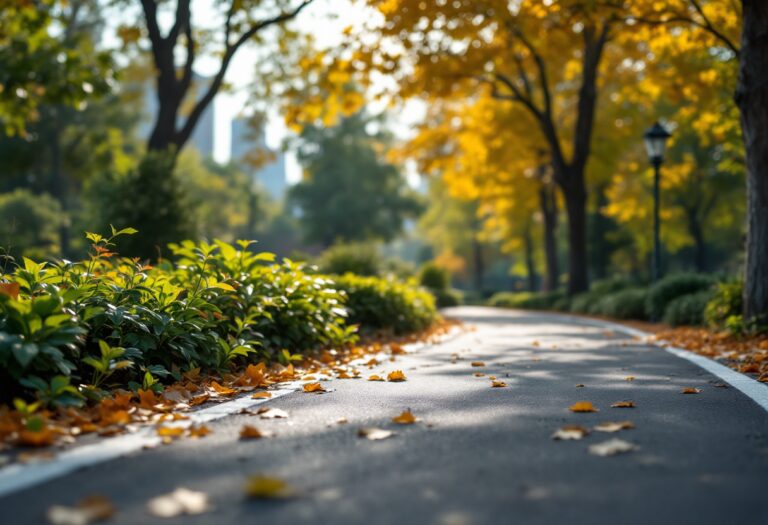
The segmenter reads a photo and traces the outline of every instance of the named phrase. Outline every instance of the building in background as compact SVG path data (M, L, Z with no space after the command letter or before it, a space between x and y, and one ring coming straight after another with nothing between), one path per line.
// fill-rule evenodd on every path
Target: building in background
M215 118L214 110L215 100L208 106L199 119L190 139L186 146L196 149L205 158L214 156L214 126ZM144 140L148 139L152 131L155 116L158 110L158 105L155 85L152 81L144 87L144 105L142 118L138 128L138 136ZM190 90L194 92L195 100L199 100L203 95L212 77L206 77L195 74ZM185 121L187 115L181 115L179 119L178 125ZM181 109L189 111L184 104Z
M233 119L231 126L231 161L238 164L244 172L266 189L271 198L277 201L282 201L286 195L287 183L285 157L282 152L272 150L266 145L264 129L254 130L249 119L244 116ZM267 158L266 162L259 167L254 167L248 159L257 158L261 156Z

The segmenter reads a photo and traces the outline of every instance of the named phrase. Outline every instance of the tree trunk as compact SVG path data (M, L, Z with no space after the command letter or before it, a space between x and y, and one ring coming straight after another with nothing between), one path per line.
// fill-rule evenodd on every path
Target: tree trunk
M587 197L582 174L570 173L572 183L568 189L561 187L563 191L568 221L568 230L569 248L568 252L569 266L568 293L571 296L588 290L589 286L588 271L588 256L586 228L586 211Z
M747 178L747 230L744 299L744 315L747 320L765 321L768 317L768 3L763 0L743 0L743 22L739 77L736 98L741 114L741 123L746 152Z
M687 213L688 219L688 230L694 243L694 264L697 272L705 273L708 269L707 245L703 229L701 222L698 218L696 212L692 210Z
M543 219L543 226L546 274L543 287L544 291L549 292L555 291L559 285L559 268L557 238L556 235L558 215L556 191L552 184L543 183L540 190L540 203Z
M475 234L472 241L473 248L474 268L473 267L474 272L475 288L478 293L482 294L483 290L484 274L484 262L482 250L482 245Z
M528 285L528 291L533 292L537 291L537 279L534 256L534 249L532 237L530 229L531 226L530 221L526 226L523 239L524 243L524 254L527 273Z

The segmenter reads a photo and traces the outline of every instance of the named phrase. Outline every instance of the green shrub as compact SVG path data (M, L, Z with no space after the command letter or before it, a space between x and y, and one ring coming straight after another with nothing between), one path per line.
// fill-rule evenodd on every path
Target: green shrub
M633 280L621 277L613 277L609 278L598 280L593 283L592 284L589 291L597 296L602 297L617 292L630 288L636 287L637 283Z
M704 311L704 319L707 325L714 328L726 328L729 323L729 319L742 315L743 301L743 283L739 280L734 281L718 283L712 296Z
M670 301L666 308L663 319L664 322L672 326L694 326L701 325L704 320L704 313L707 303L712 299L712 293L709 289L698 292L680 296Z
M374 244L363 243L345 243L335 245L325 250L318 259L318 264L320 271L327 274L340 275L348 273L366 276L377 276L381 274L382 268L382 258Z
M433 263L427 263L422 266L419 275L419 281L420 285L431 290L445 290L449 288L450 284L450 275L447 270Z
M645 308L645 304L647 297L647 290L642 288L629 288L605 296L600 299L593 311L596 315L601 315L617 319L625 319L642 320L646 319Z
M650 319L657 320L662 319L665 313L667 306L675 299L679 297L710 289L715 284L711 276L699 274L678 274L664 278L650 288L646 302L646 313Z
M453 289L445 289L443 290L430 290L435 299L438 308L445 308L458 306L464 304L464 299L463 294L461 291Z
M535 310L546 310L553 309L554 305L562 301L565 296L563 292L558 291L556 292L499 292L493 295L488 301L488 305L498 307L528 309Z
M64 225L65 217L57 200L47 194L37 195L23 189L18 189L10 193L0 194L0 246L5 254L9 254L15 257L22 255L33 258L41 258L58 253L59 241L59 228Z
M345 274L345 275L333 278L337 286L347 294L347 306L349 313L348 322L361 325L364 329L385 330L400 334L420 330L428 327L437 317L434 297L429 292L413 283L407 283L394 280Z

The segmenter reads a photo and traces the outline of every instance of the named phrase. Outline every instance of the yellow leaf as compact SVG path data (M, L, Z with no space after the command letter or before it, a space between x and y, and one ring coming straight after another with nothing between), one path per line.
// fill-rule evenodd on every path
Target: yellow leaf
M377 375L371 375L368 377L368 381L384 381L384 380L381 376Z
M265 391L261 391L254 393L251 397L255 399L262 399L271 398L272 396L273 395L269 392Z
M245 487L245 492L248 497L259 499L282 499L296 496L296 491L288 484L284 480L277 478L255 475L248 478Z
M156 430L158 435L162 437L176 438L180 437L184 434L185 430L183 427L176 427L158 426Z
M404 374L401 370L397 370L390 372L387 377L387 380L391 382L397 382L406 381L406 378Z
M319 382L314 382L316 383L310 383L304 384L303 388L304 392L310 393L317 392L323 392L325 391L323 387Z
M508 386L507 383L504 382L499 380L493 380L491 386L494 388L503 388Z
M409 410L404 411L399 415L393 418L392 420L394 423L406 425L407 424L412 424L416 422L416 418L409 409Z
M189 437L194 438L199 438L204 437L212 433L212 430L208 427L204 425L198 426L193 426L188 429Z
M480 361L475 361L471 362L471 364L472 367L482 367L486 366L484 362Z
M570 411L578 413L583 413L596 412L599 410L594 407L592 403L588 401L580 401L569 407Z
M624 380L629 382L634 381L635 377L633 376L628 376L624 378Z

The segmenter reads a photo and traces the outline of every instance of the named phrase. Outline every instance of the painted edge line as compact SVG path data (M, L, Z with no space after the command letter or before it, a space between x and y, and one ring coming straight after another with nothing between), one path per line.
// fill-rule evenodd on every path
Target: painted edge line
M57 455L52 460L26 464L12 464L0 469L0 498L47 481L69 474L81 469L137 452L146 447L155 447L161 443L161 439L157 435L153 426L142 427L135 433L102 439L94 443L75 447ZM214 421L235 414L243 409L252 407L300 390L302 386L300 380L281 384L279 389L269 390L273 397L261 399L253 399L249 394L215 405L189 413L189 419L166 424L168 426L188 427ZM452 328L438 344L442 344L463 335L463 330ZM416 342L402 345L412 353L433 344L428 342Z
M675 356L686 360L696 365L729 384L741 392L763 409L768 413L768 386L711 359L681 348L665 345L663 341L656 342L646 341L650 345L662 349ZM583 317L561 314L553 314L550 316L582 324L607 328L617 332L621 332L634 337L645 338L652 337L652 333L625 326L618 323Z

